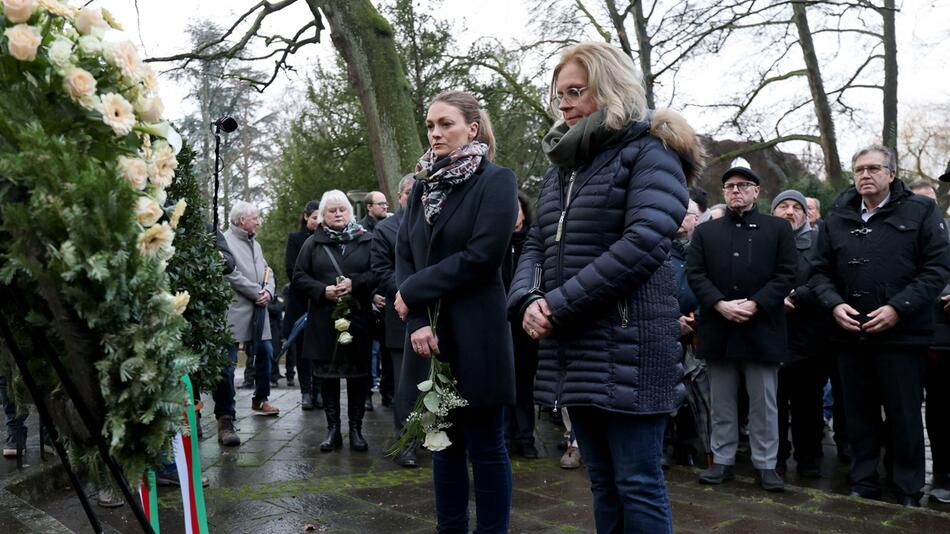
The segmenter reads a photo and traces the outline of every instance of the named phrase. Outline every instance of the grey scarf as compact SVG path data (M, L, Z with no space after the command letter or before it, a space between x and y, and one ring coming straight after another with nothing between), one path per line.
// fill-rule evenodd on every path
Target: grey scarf
M598 110L582 119L572 127L563 122L554 126L542 140L542 149L552 163L560 167L573 169L590 162L603 148L619 142L626 134L629 129L625 127L619 130L612 130L605 128L603 124L605 113Z

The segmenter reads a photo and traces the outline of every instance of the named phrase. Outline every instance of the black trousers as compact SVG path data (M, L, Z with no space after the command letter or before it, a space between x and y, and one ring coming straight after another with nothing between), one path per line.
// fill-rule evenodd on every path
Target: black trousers
M515 371L516 405L505 407L506 439L522 444L534 444L535 419L534 380L538 363L537 344L524 333L520 324L512 325L515 352Z
M841 383L841 375L837 353L830 352L819 356L827 362L827 374L831 384L832 395L835 400L832 407L833 427L833 438L839 453L848 446L848 430L843 391Z
M788 460L793 448L795 461L799 464L817 464L822 454L822 443L824 427L823 412L823 387L826 380L825 363L818 358L805 358L783 365L779 371L777 394L779 433L779 442L778 461L783 462ZM793 438L789 439L789 427Z
M852 459L850 478L852 490L867 496L880 494L878 467L882 445L887 448L892 459L894 483L903 496L918 497L924 484L925 470L925 458L922 415L925 350L917 347L883 347L863 346L856 349L848 348L838 353ZM880 416L882 405L887 421L887 429Z
M406 353L400 349L390 349L394 368L400 377L395 382L395 392L393 403L394 422L397 431L401 431L409 414L411 413L420 392L417 388L417 384L427 379L430 367L430 361L419 356L414 353Z
M926 392L926 416L927 431L930 442L933 466L933 473L936 481L942 480L944 484L950 482L950 351L941 351L927 355L925 382Z
M382 398L387 398L392 399L394 395L396 378L394 372L394 366L392 356L392 349L387 348L381 341L379 352L380 376L379 391Z

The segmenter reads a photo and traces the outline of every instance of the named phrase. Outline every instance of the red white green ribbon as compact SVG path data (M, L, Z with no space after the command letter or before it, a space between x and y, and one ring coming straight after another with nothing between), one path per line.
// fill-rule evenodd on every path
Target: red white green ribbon
M207 516L201 479L200 457L197 436L197 425L194 402L193 387L189 377L185 375L181 378L187 390L189 402L185 414L190 431L188 435L177 433L173 440L173 446L175 462L178 472L184 512L185 534L208 534ZM159 534L158 498L154 471L149 470L147 484L144 480L140 487L140 497L143 507L155 533Z

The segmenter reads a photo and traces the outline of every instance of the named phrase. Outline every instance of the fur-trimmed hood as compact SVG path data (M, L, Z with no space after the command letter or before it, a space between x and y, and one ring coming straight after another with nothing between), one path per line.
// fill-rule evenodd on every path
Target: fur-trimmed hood
M705 167L706 152L697 134L682 115L668 108L662 108L654 111L649 118L650 124L650 133L662 141L666 147L677 153L681 161L688 185L691 185L699 180Z

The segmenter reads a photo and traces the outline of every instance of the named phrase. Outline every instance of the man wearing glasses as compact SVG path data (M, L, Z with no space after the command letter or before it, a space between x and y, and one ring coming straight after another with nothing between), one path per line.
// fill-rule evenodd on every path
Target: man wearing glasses
M373 191L366 194L363 201L364 206L366 210L366 216L360 221L360 225L370 232L374 231L377 223L385 219L389 216L388 209L388 202L384 194L378 191Z
M859 150L852 158L854 187L841 194L827 213L819 237L815 273L809 282L823 307L832 313L838 328L832 332L832 341L839 343L838 356L852 459L850 477L852 495L869 498L881 497L878 467L881 445L890 450L893 480L900 505L918 507L925 476L924 440L921 413L926 348L932 342L934 302L950 275L950 255L944 222L933 199L913 194L896 175L896 154L888 147L873 145ZM886 429L881 418L882 405L887 422Z
M779 440L776 396L779 365L788 360L784 300L793 286L797 262L797 253L791 226L784 220L758 211L755 202L759 192L760 178L750 168L734 167L722 175L723 191L728 210L725 216L696 227L687 256L687 278L700 306L697 329L698 340L697 355L707 361L710 385L713 464L698 477L701 484L719 484L734 477L733 469L738 441L739 419L737 404L740 381L744 379L749 398L749 425L752 460L759 484L767 491L784 491L784 481L776 471Z

